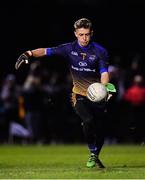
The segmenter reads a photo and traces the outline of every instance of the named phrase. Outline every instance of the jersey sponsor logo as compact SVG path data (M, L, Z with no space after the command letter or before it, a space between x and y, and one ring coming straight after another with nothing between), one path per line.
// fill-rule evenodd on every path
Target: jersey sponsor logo
M72 69L78 71L92 72L97 72L95 71L97 70L88 68L80 67L82 68L76 67L72 65L71 68Z
M79 66L83 67L87 66L87 63L85 62L80 61L78 64L79 64Z
M75 56L78 56L78 53L74 51L71 51L71 54Z

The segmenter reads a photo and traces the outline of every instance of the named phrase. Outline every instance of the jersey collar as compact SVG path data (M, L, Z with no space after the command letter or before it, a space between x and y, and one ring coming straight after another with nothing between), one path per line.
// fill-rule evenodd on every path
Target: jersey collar
M91 40L87 46L85 46L85 47L80 45L78 41L77 42L78 46L83 50L86 51L91 47L92 43Z

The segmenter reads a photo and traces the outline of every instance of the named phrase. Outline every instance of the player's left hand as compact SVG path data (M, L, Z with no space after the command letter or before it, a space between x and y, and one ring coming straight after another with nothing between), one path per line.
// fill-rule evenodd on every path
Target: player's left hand
M108 92L107 101L109 101L113 95L113 93L116 93L117 91L115 85L111 83L108 83L105 85Z
M105 86L108 92L114 93L117 92L115 85L111 83L107 83Z

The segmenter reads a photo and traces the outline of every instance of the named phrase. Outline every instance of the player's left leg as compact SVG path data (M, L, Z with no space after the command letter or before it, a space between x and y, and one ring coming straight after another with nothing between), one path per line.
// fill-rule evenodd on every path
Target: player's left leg
M91 154L90 159L95 159L96 165L99 168L105 168L105 167L99 158L100 153L104 143L105 133L105 128L106 130L105 126L106 110L106 106L105 102L102 104L93 103L91 104L92 106L92 110L94 114L94 118L95 124L94 122L95 130L95 147L97 147L97 150ZM89 144L89 148L92 149L93 149L91 144Z
M78 115L79 115L83 122L83 130L88 146L90 152L90 156L87 162L86 166L90 168L93 167L94 167L99 164L98 168L104 168L103 164L101 162L98 157L102 146L104 142L102 138L98 144L96 144L96 133L95 122L94 115L92 107L91 109L90 101L85 97L78 96L76 100L75 109Z

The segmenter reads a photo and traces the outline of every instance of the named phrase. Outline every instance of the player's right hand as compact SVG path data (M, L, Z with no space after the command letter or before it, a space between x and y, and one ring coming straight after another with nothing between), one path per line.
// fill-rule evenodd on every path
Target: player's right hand
M23 63L28 64L29 63L28 59L29 61L30 54L28 52L24 52L26 53L21 54L17 60L15 64L15 69L17 70Z

